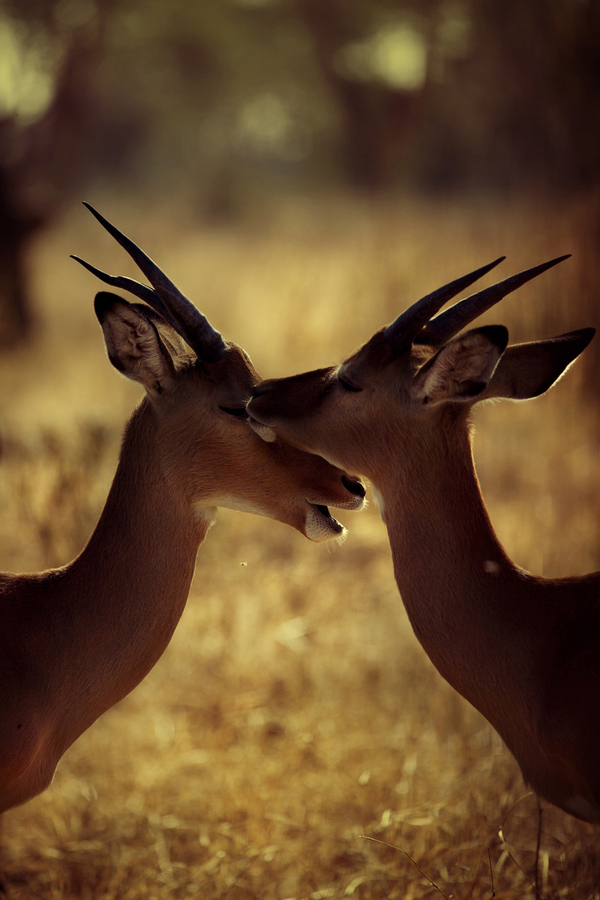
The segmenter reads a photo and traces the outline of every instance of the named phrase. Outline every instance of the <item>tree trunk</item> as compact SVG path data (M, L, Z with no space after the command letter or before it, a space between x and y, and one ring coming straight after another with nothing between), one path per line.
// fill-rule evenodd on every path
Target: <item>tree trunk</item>
M27 253L33 233L49 223L71 199L79 183L88 159L96 106L94 83L103 30L99 28L93 35L83 29L72 37L56 82L54 99L41 118L22 127L17 114L0 120L0 347L13 346L30 335L34 318L30 303L27 281Z

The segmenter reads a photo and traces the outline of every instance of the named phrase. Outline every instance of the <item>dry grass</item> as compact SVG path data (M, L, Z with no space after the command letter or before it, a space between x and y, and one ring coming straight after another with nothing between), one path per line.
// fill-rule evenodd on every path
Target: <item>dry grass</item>
M72 898L227 898L233 900L303 898L532 898L537 811L514 762L488 724L441 680L412 636L394 583L385 531L373 509L344 517L351 534L343 548L318 547L278 524L224 511L201 550L187 611L165 656L142 685L84 734L61 762L51 790L4 817L4 879L10 900ZM291 207L265 226L208 234L196 231L169 211L128 211L112 198L90 198L159 260L227 336L244 344L265 377L340 359L409 301L442 281L507 252L506 273L572 249L578 257L504 302L500 318L519 340L590 324L600 285L588 238L592 205L509 204L505 207L401 204L398 209L335 205ZM36 248L31 275L43 325L33 347L0 360L3 455L0 470L0 568L21 572L63 563L79 551L99 513L113 473L121 428L139 393L109 367L90 303L96 285L67 258L74 251L111 271L134 272L84 211L76 211ZM549 396L528 404L487 407L477 414L476 458L491 516L515 561L540 574L568 574L600 569L598 415L588 386L591 364L575 367ZM600 835L597 830L549 808L544 815L540 870L544 897L600 898Z

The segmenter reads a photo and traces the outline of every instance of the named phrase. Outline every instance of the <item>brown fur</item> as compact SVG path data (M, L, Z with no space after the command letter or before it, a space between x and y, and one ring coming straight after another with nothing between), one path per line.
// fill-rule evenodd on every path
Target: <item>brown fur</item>
M248 407L251 417L295 445L367 476L372 481L389 534L397 583L416 635L441 675L492 722L518 761L524 776L540 796L584 820L600 822L600 574L553 581L529 575L511 563L497 540L487 514L472 461L468 415L476 398L497 397L520 399L536 396L551 386L591 339L591 330L506 349L506 330L497 325L473 330L439 349L424 342L394 356L380 331L339 367L262 383Z
M343 479L343 472L320 459L281 443L264 444L244 420L225 411L228 407L241 411L259 379L244 351L232 344L218 363L203 365L182 351L181 343L152 315L114 296L111 304L104 295L102 323L110 358L118 369L144 386L147 394L127 425L118 468L102 516L86 547L76 559L64 568L28 575L0 574L0 812L26 801L48 786L61 755L101 714L133 689L155 664L167 646L185 606L199 548L221 504L246 509L277 519L308 535L308 522L322 521L323 538L336 536L342 528L316 509L315 504L357 508L363 503L360 486Z

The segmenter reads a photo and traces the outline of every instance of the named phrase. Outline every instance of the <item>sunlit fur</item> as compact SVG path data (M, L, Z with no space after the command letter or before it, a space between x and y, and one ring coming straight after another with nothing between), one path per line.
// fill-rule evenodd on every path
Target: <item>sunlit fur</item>
M27 575L0 574L0 812L30 799L49 785L59 758L80 734L143 679L165 650L185 607L199 546L213 521L216 507L227 497L227 505L257 512L290 525L315 540L337 539L344 529L315 504L359 508L363 502L361 486L342 481L343 473L322 460L280 442L266 444L256 436L245 421L220 407L242 410L258 378L245 352L232 344L219 362L208 366L176 351L177 340L164 329L161 340L154 317L118 298L104 295L99 311L111 361L119 370L145 387L147 394L126 427L118 468L100 520L85 548L73 562L59 569Z
M590 329L546 341L510 347L505 353L507 331L498 325L471 331L438 350L419 343L395 356L380 331L340 366L261 384L248 408L250 415L280 437L371 479L389 534L397 583L416 635L439 672L494 725L518 761L524 777L540 796L587 822L600 822L600 573L582 577L553 580L533 576L516 567L505 554L492 529L479 488L471 454L469 413L476 400L491 398L527 399L545 391L587 345L593 333Z

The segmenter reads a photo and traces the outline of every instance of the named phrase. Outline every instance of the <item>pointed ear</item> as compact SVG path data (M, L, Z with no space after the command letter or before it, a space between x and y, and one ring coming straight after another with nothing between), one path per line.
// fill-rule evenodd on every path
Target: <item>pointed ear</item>
M508 332L504 326L485 326L470 331L449 342L420 369L415 377L413 385L416 399L421 402L434 404L442 402L471 402L484 391L490 380L508 341Z
M497 398L516 399L528 399L541 395L553 385L587 346L594 336L595 328L586 328L545 340L509 346L502 357L487 388L479 399Z
M108 292L99 292L95 299L95 312L102 326L109 359L115 368L127 377L142 384L151 397L155 397L170 387L174 379L175 373L173 362L152 321L142 313L139 305L134 306L116 295Z

